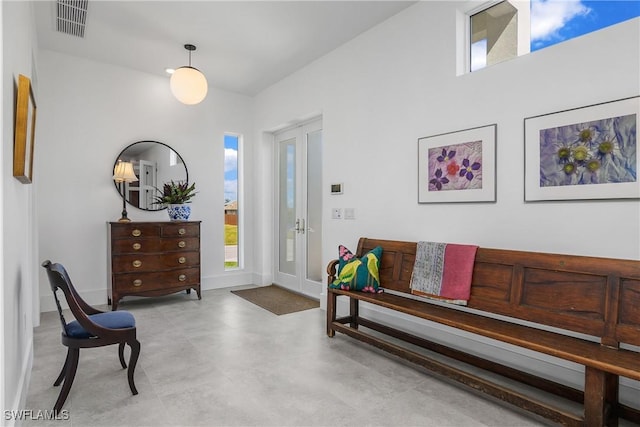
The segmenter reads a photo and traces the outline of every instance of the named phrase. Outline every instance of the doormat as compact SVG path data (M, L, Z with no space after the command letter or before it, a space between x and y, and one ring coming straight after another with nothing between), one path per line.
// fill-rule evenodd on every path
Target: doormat
M232 293L277 315L287 314L320 307L318 301L290 291L275 285L269 285L269 286L247 289L231 291Z

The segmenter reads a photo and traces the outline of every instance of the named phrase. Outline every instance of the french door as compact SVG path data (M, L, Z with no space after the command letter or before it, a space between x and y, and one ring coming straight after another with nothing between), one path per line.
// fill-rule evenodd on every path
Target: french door
M153 205L154 199L155 189L157 185L156 180L156 164L149 161L141 160L139 162L139 189L140 193L139 206L142 209L156 209Z
M275 134L276 183L275 187L276 225L274 280L276 284L307 295L319 297L322 289L323 277L322 250L322 123L319 119Z

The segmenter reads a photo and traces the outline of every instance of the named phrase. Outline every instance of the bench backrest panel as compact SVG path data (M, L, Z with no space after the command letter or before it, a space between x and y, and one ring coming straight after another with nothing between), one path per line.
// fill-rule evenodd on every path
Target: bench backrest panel
M617 334L620 338L620 341L636 345L640 345L640 327L637 325L640 325L640 279L633 279L627 278L621 280L621 290L619 298L619 322L617 326Z
M598 337L604 345L616 346L620 342L640 346L640 261L479 248L474 265L471 293L468 307ZM356 255L361 256L378 245L383 248L380 270L381 287L410 294L410 282L417 246L417 242L407 242L361 238Z

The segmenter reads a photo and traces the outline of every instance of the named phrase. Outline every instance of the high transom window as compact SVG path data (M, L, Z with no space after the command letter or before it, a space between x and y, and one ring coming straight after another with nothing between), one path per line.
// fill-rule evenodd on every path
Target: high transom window
M484 7L470 11L470 71L475 71L529 52L541 49L640 16L640 0L546 0L512 1L488 1Z

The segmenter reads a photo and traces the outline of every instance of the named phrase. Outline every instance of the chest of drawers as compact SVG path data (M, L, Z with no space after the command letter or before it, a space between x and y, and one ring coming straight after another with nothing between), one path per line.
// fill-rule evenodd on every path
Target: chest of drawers
M191 289L195 290L199 299L201 299L200 259L200 221L190 221L188 222L137 222L125 223L113 222L109 223L109 276L108 303L112 305L112 310L116 310L119 302L125 296L158 296L183 291L190 293Z

